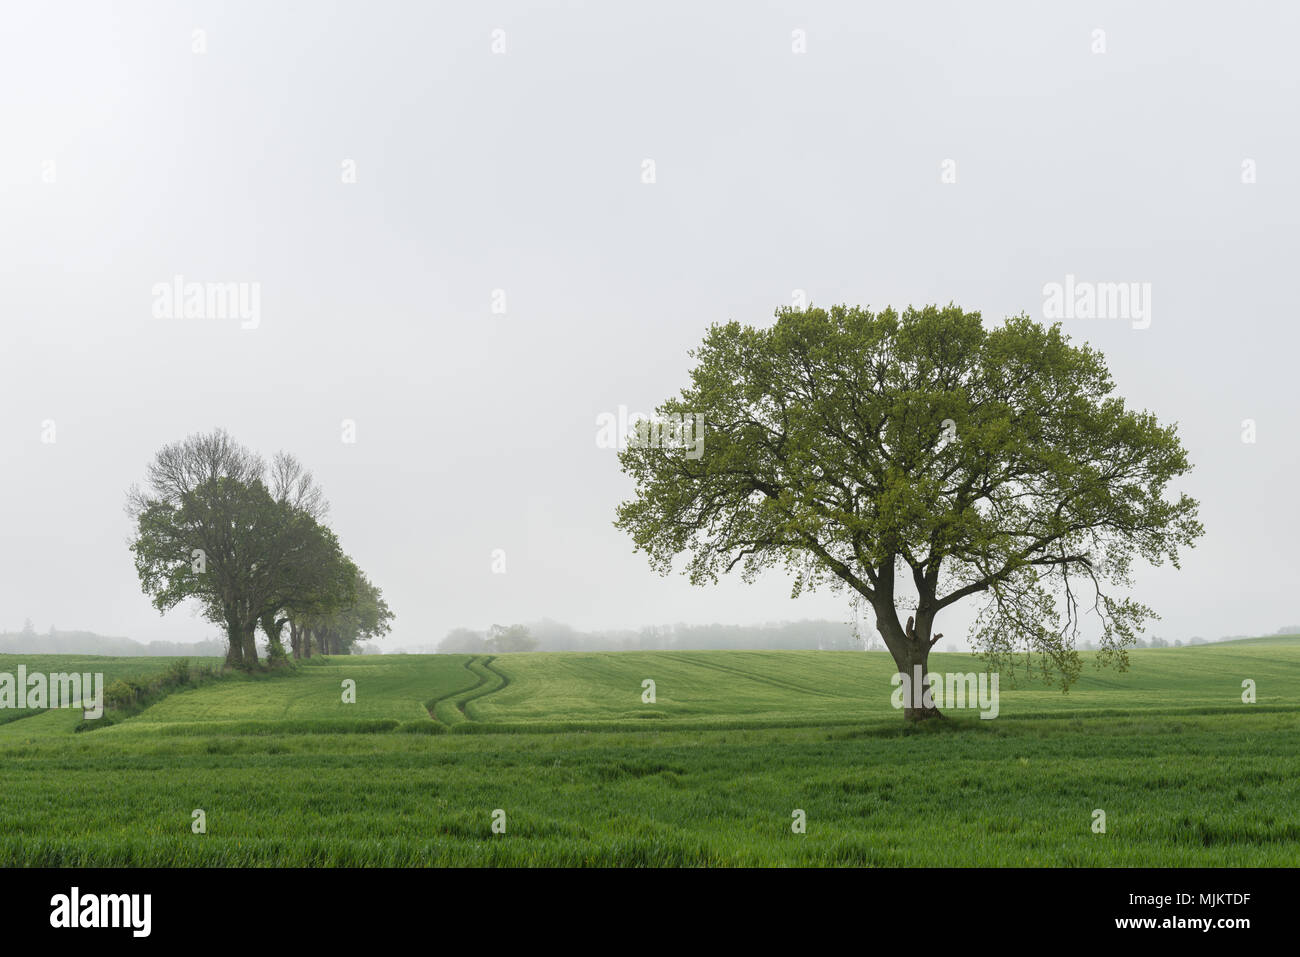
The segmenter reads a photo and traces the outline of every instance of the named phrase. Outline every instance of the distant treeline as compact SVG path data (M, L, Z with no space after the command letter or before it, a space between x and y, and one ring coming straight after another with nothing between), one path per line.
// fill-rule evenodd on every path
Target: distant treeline
M378 642L357 645L354 651L361 654L426 653L496 653L533 650L544 651L701 650L722 649L745 650L859 650L865 647L879 648L878 638L867 645L855 639L850 625L827 620L809 620L745 626L720 624L651 626L636 630L581 632L568 625L548 619L523 625L497 626L482 632L463 628L453 629L437 646L385 647ZM45 634L29 629L0 633L0 654L83 654L113 656L174 656L223 657L227 652L225 639L215 638L193 643L158 641L142 643L123 637L104 636L88 631L59 631L51 627ZM1158 638L1138 639L1137 647L1170 647L1205 644L1257 636L1237 635L1212 640L1197 636L1185 642ZM1300 635L1300 625L1277 629L1276 635ZM1093 647L1092 641L1081 644L1085 650Z
M494 626L485 632L464 628L453 629L436 647L439 653L494 653L516 651L589 651L749 649L826 650L861 650L865 645L856 639L851 624L826 620L809 620L752 625L699 625L679 624L645 627L638 630L614 630L582 632L566 624L547 619L522 625Z
M826 620L807 620L749 625L708 624L702 625L677 624L645 627L635 630L605 630L585 633L559 621L545 620L508 626L494 625L483 632L467 628L455 628L436 646L386 649L374 644L362 648L363 653L496 653L530 651L556 652L569 651L692 650L841 650L884 649L874 629L858 637L849 623ZM1212 639L1196 636L1188 640L1137 637L1135 648L1159 648L1206 644L1257 636L1241 635ZM1300 634L1300 627L1279 628L1277 634ZM1080 643L1080 649L1095 650L1097 645L1091 640Z
M39 634L29 630L13 633L0 633L0 654L72 654L118 656L174 656L223 657L226 652L225 640L216 639L188 643L153 641L146 644L122 637L103 636L87 631L58 631L52 628L47 633Z

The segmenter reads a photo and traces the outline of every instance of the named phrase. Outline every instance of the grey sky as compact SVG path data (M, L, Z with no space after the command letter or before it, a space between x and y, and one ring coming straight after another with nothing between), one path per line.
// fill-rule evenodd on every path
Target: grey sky
M828 593L792 600L784 577L701 589L655 575L610 522L631 486L594 438L600 412L648 411L686 382L688 352L712 321L766 322L801 289L817 304L957 303L994 321L1023 311L1042 319L1044 284L1066 279L1151 283L1151 325L1074 318L1065 330L1102 348L1125 397L1180 425L1207 534L1181 570L1139 571L1139 596L1165 617L1152 631L1168 638L1267 631L1295 621L1297 425L1295 272L1299 165L1297 7L1280 4L766 4L255 3L6 4L0 27L0 629L34 622L148 639L196 640L218 631L184 609L160 618L139 590L128 550L124 495L160 445L218 425L268 456L280 447L298 454L323 484L342 543L383 590L398 617L391 645L433 644L450 628L552 616L582 628L847 616L847 600ZM155 318L153 288L179 274L189 281L260 283L260 320ZM938 622L951 638L963 631L964 610ZM506 550L507 574L492 574L495 548ZM1242 442L1242 420L1256 420L1257 442ZM341 441L342 420L355 421L356 443ZM506 314L493 314L493 290L505 291ZM955 161L956 182L941 182L944 160ZM1257 182L1243 183L1243 161L1254 160Z

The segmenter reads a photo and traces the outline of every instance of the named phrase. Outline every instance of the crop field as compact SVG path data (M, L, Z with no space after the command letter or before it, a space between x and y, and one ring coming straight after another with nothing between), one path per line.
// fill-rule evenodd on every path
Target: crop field
M1001 676L998 716L984 721L976 710L947 710L950 719L908 729L890 703L893 663L884 652L658 652L316 657L289 672L224 678L171 694L132 717L86 730L78 711L30 712L0 723L0 865L646 865L1215 866L1300 864L1300 638L1276 638L1205 646L1133 651L1129 672L1086 670L1070 693ZM103 671L107 681L160 671L171 659L3 656L0 669ZM964 654L935 654L932 672L980 672L981 660ZM1257 702L1241 701L1245 680L1255 682ZM192 831L194 811L202 809L207 832ZM344 703L345 682L355 685L355 703Z
M77 655L32 655L0 654L0 674L6 673L16 675L20 666L25 666L29 673L101 673L105 687L119 679L130 678L148 678L163 672L172 662L187 661L196 664L220 665L220 659L165 657L120 657ZM0 708L0 725L17 720L43 716L41 724L24 725L24 729L47 728L63 730L64 724L58 721L46 725L51 712L28 708ZM68 714L64 713L59 716L66 719Z

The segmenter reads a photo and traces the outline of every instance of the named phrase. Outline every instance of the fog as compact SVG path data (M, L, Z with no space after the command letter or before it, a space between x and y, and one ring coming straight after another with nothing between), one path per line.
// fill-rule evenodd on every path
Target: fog
M1190 4L766 4L350 4L9 4L0 33L0 631L56 626L148 640L200 641L220 631L185 608L160 616L142 593L131 560L124 496L162 444L218 427L266 455L290 450L312 469L331 503L330 524L397 613L391 646L432 646L452 628L551 618L583 630L852 617L847 596L824 592L793 599L784 575L701 588L655 574L611 521L632 485L596 437L601 414L649 410L686 384L690 350L714 321L771 322L773 310L799 298L876 306L955 302L995 322L1022 311L1043 320L1046 284L1080 281L1149 283L1149 321L1065 318L1067 333L1104 351L1123 397L1177 425L1196 469L1181 487L1200 500L1206 534L1179 570L1138 568L1136 595L1164 616L1151 630L1167 639L1270 632L1295 620L1296 310L1289 294L1297 251L1297 8L1265 3L1233 11ZM245 311L191 319L158 288L186 282L238 283ZM946 647L958 647L972 603L940 617Z

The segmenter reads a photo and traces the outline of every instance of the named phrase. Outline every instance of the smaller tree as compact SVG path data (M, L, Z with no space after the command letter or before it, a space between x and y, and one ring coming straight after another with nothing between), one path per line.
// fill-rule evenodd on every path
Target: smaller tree
M281 591L278 607L262 616L261 625L267 636L270 655L274 659L287 657L281 641L284 625L291 624L290 634L295 658L299 654L297 633L292 624L296 615L328 615L348 605L355 597L356 566L343 554L335 533L304 513L295 511L283 501L277 505L288 512L287 518L293 538L292 559L280 581Z
M350 587L355 568L348 563L339 546L336 536L322 523L330 507L313 476L293 455L282 451L274 457L270 470L270 491L297 538L294 544L295 569L283 579L283 607L262 615L261 626L267 637L269 655L273 661L286 658L281 636L294 611L306 613L327 608L335 599L350 600ZM295 659L300 653L296 630L291 627L291 642Z
M136 520L137 535L131 547L142 586L161 613L190 598L198 600L207 619L225 628L228 641L227 664L249 667L257 662L255 635L260 618L278 608L282 591L284 517L260 480L261 461L219 433L214 436L202 436L165 448L151 468L151 491L133 491L128 508Z
M380 638L391 631L391 624L395 616L384 599L382 593L355 564L347 561L351 569L350 588L345 592L339 591L299 619L305 634L303 652L305 657L310 657L313 643L321 654L350 654L358 641Z
M227 664L250 667L257 663L256 630L260 626L266 634L272 659L285 657L280 635L288 622L294 656L311 654L313 640L323 653L346 653L357 640L387 634L393 616L380 592L342 552L336 536L321 522L329 507L310 473L289 454L280 453L273 459L268 486L263 460L219 430L163 447L149 468L146 489L132 488L127 510L136 523L136 536L131 546L142 587L162 612L187 599L197 599L207 619L224 626L228 641Z

